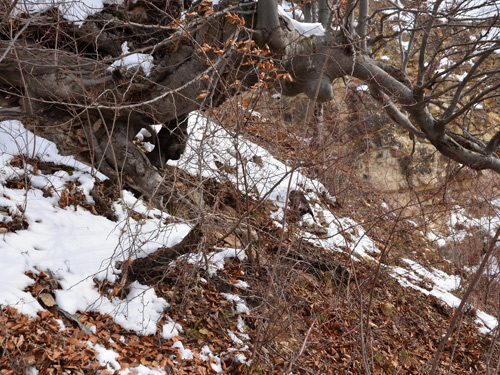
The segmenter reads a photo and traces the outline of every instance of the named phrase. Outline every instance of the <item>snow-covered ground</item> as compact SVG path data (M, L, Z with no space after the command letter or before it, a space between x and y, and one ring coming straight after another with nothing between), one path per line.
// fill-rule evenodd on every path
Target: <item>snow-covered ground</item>
M80 207L71 205L61 208L58 202L69 183L75 183L89 203L93 203L91 192L97 178L103 181L106 177L72 158L60 156L54 144L29 132L17 121L0 122L0 223L4 224L0 239L0 262L2 269L0 276L0 306L10 306L34 318L43 307L25 288L34 282L25 273L29 271L36 273L43 271L52 275L62 287L54 292L58 307L70 314L93 311L102 314L108 314L123 328L141 335L156 335L158 322L162 325L161 335L167 340L177 335L183 329L168 316L168 303L162 298L157 297L153 288L135 282L130 285L128 295L123 299L105 297L98 292L96 280L115 282L120 271L116 268L117 261L144 256L163 246L171 246L179 242L190 231L191 226L177 219L166 225L167 214L158 210L149 208L127 191L123 191L120 199L113 204L118 220L114 222ZM208 255L212 274L223 268L225 259L234 257L245 258L244 250L221 249ZM111 351L103 347L91 347L99 352L98 361L102 358L114 370L121 369L116 361L109 361ZM35 163L49 162L64 167L53 174L45 174L35 168ZM22 217L27 224L28 228L9 233L5 228L17 217ZM215 370L220 370L220 359L207 350L204 355ZM249 311L242 301L233 296L235 314L243 314ZM190 350L177 341L173 346L181 348L182 358L191 359ZM33 164L23 163L22 169L11 164L18 158L35 160ZM20 181L31 188L6 187L15 181ZM143 214L144 219L137 220L132 218L133 213ZM240 335L245 335L244 323L239 321ZM146 374L152 371L144 366L136 371ZM235 345L239 350L246 345Z
M135 282L130 285L129 292L125 299L109 298L98 293L95 280L115 281L120 271L116 267L116 261L144 256L162 246L171 246L179 242L192 227L178 219L168 221L166 213L150 208L127 191L113 204L118 221L114 222L80 207L71 205L61 208L58 202L68 183L75 183L85 196L88 202L92 203L91 190L97 178L104 180L104 176L70 157L60 156L54 144L30 133L17 121L5 121L0 124L0 222L7 224L17 216L24 218L28 225L27 229L1 233L0 242L0 260L4 270L0 275L0 305L13 307L33 317L44 308L25 289L33 280L26 276L26 272L50 271L63 287L54 293L59 307L71 314L81 311L93 311L111 316L122 327L141 335L151 335L157 332L157 323L161 322L161 335L168 340L182 332L182 326L168 316L168 303L156 295L153 289ZM302 238L334 251L349 252L355 260L375 261L379 250L360 225L351 218L339 217L319 203L326 198L333 202L335 198L329 197L323 185L274 158L269 152L243 137L232 133L197 113L193 113L189 119L189 139L186 150L180 160L169 163L189 173L232 183L244 193L256 199L267 199L274 203L276 210L272 214L276 226L287 226L284 217L288 191L299 190L304 192L319 223L315 223L309 214L302 218ZM405 287L411 287L427 295L433 295L452 307L456 307L461 301L451 293L461 281L455 276L446 274L436 269L428 269L406 258L407 267L388 267L388 271ZM244 318L250 311L241 297L235 294L223 294L232 303L240 332L227 332L233 343L243 352L248 347ZM244 260L244 249L216 249L209 255L211 276L224 267L226 259L237 257ZM47 175L26 162L20 169L13 160L20 157L72 167ZM486 332L498 325L495 318L478 310L477 320ZM119 364L110 359L113 355L108 348L92 346L114 370L120 370ZM175 343L185 360L192 358L192 352L179 341ZM220 356L207 351L206 358L211 360L214 369L220 370ZM204 261L200 254L187 254L188 261L192 263ZM24 181L29 190L17 186L9 187L8 181ZM250 287L241 279L237 285L242 289ZM132 219L133 213L141 213L144 219ZM457 214L451 220L465 220ZM242 362L247 361L242 354L238 354ZM144 368L144 373L158 370Z
M189 119L189 130L190 136L185 153L181 159L170 164L195 175L199 174L222 181L230 181L243 192L257 199L270 199L278 209L273 214L277 226L287 225L283 219L287 198L287 191L300 190L304 192L316 217L320 218L321 234L318 236L318 226L309 214L302 217L303 229L301 237L333 251L349 252L355 261L362 259L372 262L378 262L376 255L380 252L375 243L366 233L360 224L350 218L336 216L334 212L318 203L326 198L334 202L336 198L328 196L326 189L319 181L309 178L273 157L268 151L253 143L244 137L235 135L197 113L193 113ZM433 295L452 308L459 306L460 300L451 293L460 286L461 279L454 275L448 275L435 268L429 269L408 259L403 259L409 266L404 268L385 266L391 276L396 278L401 285L414 288L426 295ZM476 219L466 216L463 209L457 206L452 212L449 221L450 237L439 238L438 245L443 246L447 241L458 240L469 228L480 227L493 237L495 226L500 223L499 217L487 217ZM486 333L495 328L498 322L496 318L478 310L476 321L482 327L481 331ZM427 284L427 290L420 287L421 283ZM462 231L455 229L458 222Z

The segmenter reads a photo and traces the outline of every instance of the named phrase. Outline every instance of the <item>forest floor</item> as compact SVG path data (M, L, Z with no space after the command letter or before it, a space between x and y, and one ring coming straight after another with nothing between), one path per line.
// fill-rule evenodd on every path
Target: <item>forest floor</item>
M247 195L226 180L206 178L204 204L210 218L205 224L203 241L197 257L185 257L166 269L164 277L152 285L157 298L168 301L168 315L162 315L147 333L131 328L117 318L132 319L132 313L103 312L94 306L81 310L68 287L68 275L46 262L24 272L29 279L23 291L41 304L36 313L22 314L15 307L3 306L0 318L1 374L68 373L207 374L211 373L246 374L409 374L427 374L442 336L448 328L456 305L482 255L483 239L471 220L485 218L494 226L494 215L470 210L480 204L461 192L447 193L454 199L452 204L435 200L441 190L421 193L422 201L430 202L419 218L408 214L409 210L388 207L384 194L359 180L347 163L336 167L342 181L337 199L320 201L319 195L306 191L318 223L307 216L287 219L277 202L269 202ZM496 275L493 271L484 276L470 306L464 312L441 357L441 374L493 374L499 363L498 330L488 330L498 312L499 293ZM40 196L57 198L51 207L65 213L83 211L109 221L111 211L120 216L114 205L123 193L99 181L94 182L92 197L99 196L99 204L91 204L78 184L65 184L62 189L42 187L32 177L71 175L66 165L13 156L3 168L28 171L29 179L9 177L4 182L3 200L14 201L13 191L25 196L27 191L40 189ZM251 116L244 129L245 137L271 151L274 157L292 164L304 155L314 155L306 161L319 167L314 149L304 142L306 135L277 125L260 114ZM88 277L90 288L98 292L104 304L121 300L132 307L135 284L125 291L120 278ZM32 215L14 214L12 208L3 213L12 217L1 225L6 245L30 232L41 221ZM127 215L129 228L136 224L145 228L155 220L156 211L141 211L141 203L132 203ZM245 243L244 230L235 235L224 231L252 207ZM326 217L343 224L334 236L324 230ZM185 186L198 184L197 177L186 173L182 175ZM449 241L450 229L459 230L467 235ZM175 226L181 219L170 216L159 221ZM216 173L225 173L234 166L222 163ZM326 236L341 240L328 248ZM338 183L338 178L323 179L325 185ZM463 255L450 258L450 247ZM77 312L63 310L64 300ZM255 164L271 167L254 158ZM489 203L495 213L496 209L493 198ZM311 166L303 172L314 174ZM446 227L457 216L451 229ZM10 267L4 256L3 267ZM373 245L361 247L368 240ZM158 303L154 298L145 303Z

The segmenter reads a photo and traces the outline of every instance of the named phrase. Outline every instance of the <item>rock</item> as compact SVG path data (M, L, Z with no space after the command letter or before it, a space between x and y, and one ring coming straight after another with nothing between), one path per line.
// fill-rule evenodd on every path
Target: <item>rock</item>
M311 208L309 203L307 199L303 193L297 190L292 190L289 194L290 205L290 209L292 213L300 217L305 215L309 213L312 217L316 223L316 219Z
M381 311L384 316L389 317L393 315L395 311L395 306L391 303L382 303L380 306Z
M250 228L246 225L245 224L241 224L235 231L238 236L243 239L245 243L249 243L251 241L256 242L260 239L256 230L250 227Z
M316 235L319 237L325 236L328 235L328 230L317 224L313 223L303 223L302 227L308 232Z
M434 187L446 178L445 158L436 152L433 146L429 144L420 143L416 144L413 156L411 156L412 146L411 140L407 139L407 135L400 136L401 142L403 144L401 148L389 147L385 147L369 151L360 157L356 165L359 176L368 181L381 191L388 193L405 191L409 188L417 190L425 190Z
M219 240L224 237L224 241L225 243L233 248L241 248L243 247L238 237L233 233L226 235L226 233L216 231L218 232L214 232L214 236Z
M47 293L41 293L38 297L39 302L40 302L47 308L56 306L57 304L54 298L51 294Z
M257 165L260 167L263 167L264 166L263 162L262 157L258 156L259 155L255 155L252 157L252 161Z
M84 323L84 327L88 330L88 332L96 333L96 328L97 328L95 324L92 323L87 321L87 322Z

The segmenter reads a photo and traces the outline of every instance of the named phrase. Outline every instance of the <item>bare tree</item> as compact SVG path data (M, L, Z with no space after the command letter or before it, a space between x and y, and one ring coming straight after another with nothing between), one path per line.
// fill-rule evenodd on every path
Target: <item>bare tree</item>
M239 91L258 86L272 87L285 95L304 93L315 103L323 103L333 98L335 80L349 75L366 83L371 94L396 124L410 132L411 136L429 141L444 155L473 169L490 169L500 173L500 160L496 152L500 143L499 124L489 123L486 131L476 128L473 115L478 107L498 104L500 79L498 6L494 0L478 3L472 0L414 2L408 7L389 1L371 10L368 1L334 3L320 0L318 19L328 31L313 36L279 10L276 0L242 3L227 0L213 6L209 1L151 2L112 4L89 11L82 2L75 5L61 3L41 10L35 1L13 1L3 7L0 48L0 89L3 95L2 106L19 106L22 112L37 116L41 131L67 152L76 154L110 175L125 176L124 182L159 203L165 203L174 192L161 170L167 159L177 159L183 150L186 116L190 111L215 107ZM131 142L138 130L162 123L162 129L154 138L155 150L145 154ZM393 64L374 58L375 52L392 44L400 48L401 61ZM127 57L148 62L127 70ZM305 20L315 19L311 14L313 2L304 4Z

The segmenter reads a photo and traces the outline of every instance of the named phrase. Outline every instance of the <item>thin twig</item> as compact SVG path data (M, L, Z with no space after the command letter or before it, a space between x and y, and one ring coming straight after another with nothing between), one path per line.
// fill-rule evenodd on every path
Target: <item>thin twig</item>
M496 248L496 243L500 234L500 226L496 232L494 237L491 241L490 246L472 280L463 296L459 305L456 309L449 326L448 330L442 338L437 349L432 363L432 367L428 375L435 375L439 364L439 360L446 344L453 333L465 306L478 282L483 274L490 258Z

